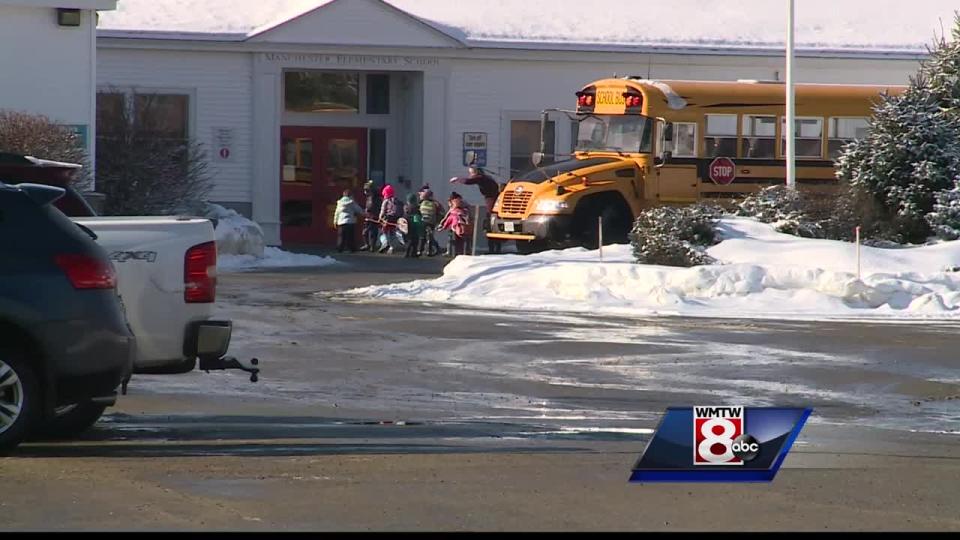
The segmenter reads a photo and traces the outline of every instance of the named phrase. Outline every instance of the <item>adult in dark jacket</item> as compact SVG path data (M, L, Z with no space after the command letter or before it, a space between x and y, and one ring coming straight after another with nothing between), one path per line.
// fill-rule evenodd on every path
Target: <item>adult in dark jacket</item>
M501 185L481 169L473 167L468 168L469 175L465 177L455 177L450 179L450 183L468 185L476 185L485 201L487 215L483 222L489 225L492 209L500 192ZM488 244L490 248L490 253L501 254L502 242L498 240L488 239Z

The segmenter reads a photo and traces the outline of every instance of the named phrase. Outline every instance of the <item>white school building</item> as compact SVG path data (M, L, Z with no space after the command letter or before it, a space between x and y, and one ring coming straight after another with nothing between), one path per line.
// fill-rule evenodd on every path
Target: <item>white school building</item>
M765 0L676 1L667 3L642 0L596 5L570 0L108 0L0 1L0 68L6 75L0 89L0 108L41 112L84 133L90 152L95 150L97 109L104 115L120 106L137 107L136 93L157 94L169 132L205 143L215 183L210 200L241 211L261 224L271 244L331 243L330 210L343 187L358 188L366 179L393 184L402 195L428 182L440 198L450 194L449 177L464 174L464 150L477 150L489 170L503 179L526 167L539 142L539 112L546 108L574 108L575 92L588 81L617 74L657 79L783 80L784 3ZM954 7L950 1L916 0L909 11L893 15L882 8L903 4L886 0L799 0L798 4L796 82L906 84L936 31L951 25ZM548 125L547 153L569 153L573 143L573 122L560 115ZM62 7L80 10L80 26L62 26ZM472 203L483 201L473 187L456 186Z

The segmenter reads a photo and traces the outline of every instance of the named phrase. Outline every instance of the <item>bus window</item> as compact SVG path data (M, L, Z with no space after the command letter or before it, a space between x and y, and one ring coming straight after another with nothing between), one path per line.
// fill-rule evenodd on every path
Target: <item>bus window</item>
M696 132L697 124L694 122L677 122L672 124L672 141L668 144L666 149L671 152L673 157L696 157Z
M747 115L743 117L742 136L742 157L749 158L762 158L771 159L775 158L776 122L776 116L765 116Z
M839 155L844 145L855 139L861 139L865 137L869 126L867 118L859 117L854 117L850 118L830 118L828 132L828 157L835 160Z
M798 118L795 119L795 128L794 132L796 157L801 158L822 158L822 129L823 119L810 117L806 118ZM784 134L782 138L781 152L784 157L786 156L786 133L784 129ZM786 120L782 118L781 127L785 126Z
M737 149L737 115L733 114L707 114L706 118L705 149L707 156L711 157L724 156L735 156Z

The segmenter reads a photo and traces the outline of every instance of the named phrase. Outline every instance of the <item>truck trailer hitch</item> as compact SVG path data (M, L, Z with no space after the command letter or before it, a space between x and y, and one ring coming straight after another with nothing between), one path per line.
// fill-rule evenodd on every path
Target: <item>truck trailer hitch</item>
M258 366L259 361L256 357L249 361L249 365L242 361L232 356L218 357L220 358L208 357L199 357L199 369L209 373L212 370L219 370L238 369L250 373L250 382L258 382L258 375L260 370Z
M250 373L250 382L258 382L259 361L256 357L247 362L241 361L235 357L226 355L232 332L232 323L228 321L202 321L194 324L190 331L187 343L188 351L195 353L199 361L199 369L203 371L237 369Z

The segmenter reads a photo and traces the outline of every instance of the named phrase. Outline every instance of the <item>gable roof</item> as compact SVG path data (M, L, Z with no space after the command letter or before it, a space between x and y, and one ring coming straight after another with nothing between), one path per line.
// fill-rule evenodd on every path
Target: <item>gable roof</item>
M375 0L458 43L477 48L539 48L583 50L706 49L733 51L782 50L784 46L786 19L784 3L767 0L634 0L627 2L586 4L581 0ZM935 36L952 27L956 0L842 0L805 0L797 3L796 43L798 51L856 53L924 54ZM347 0L225 0L120 0L116 11L102 13L99 32L102 36L211 38L242 41L279 26L332 3Z

